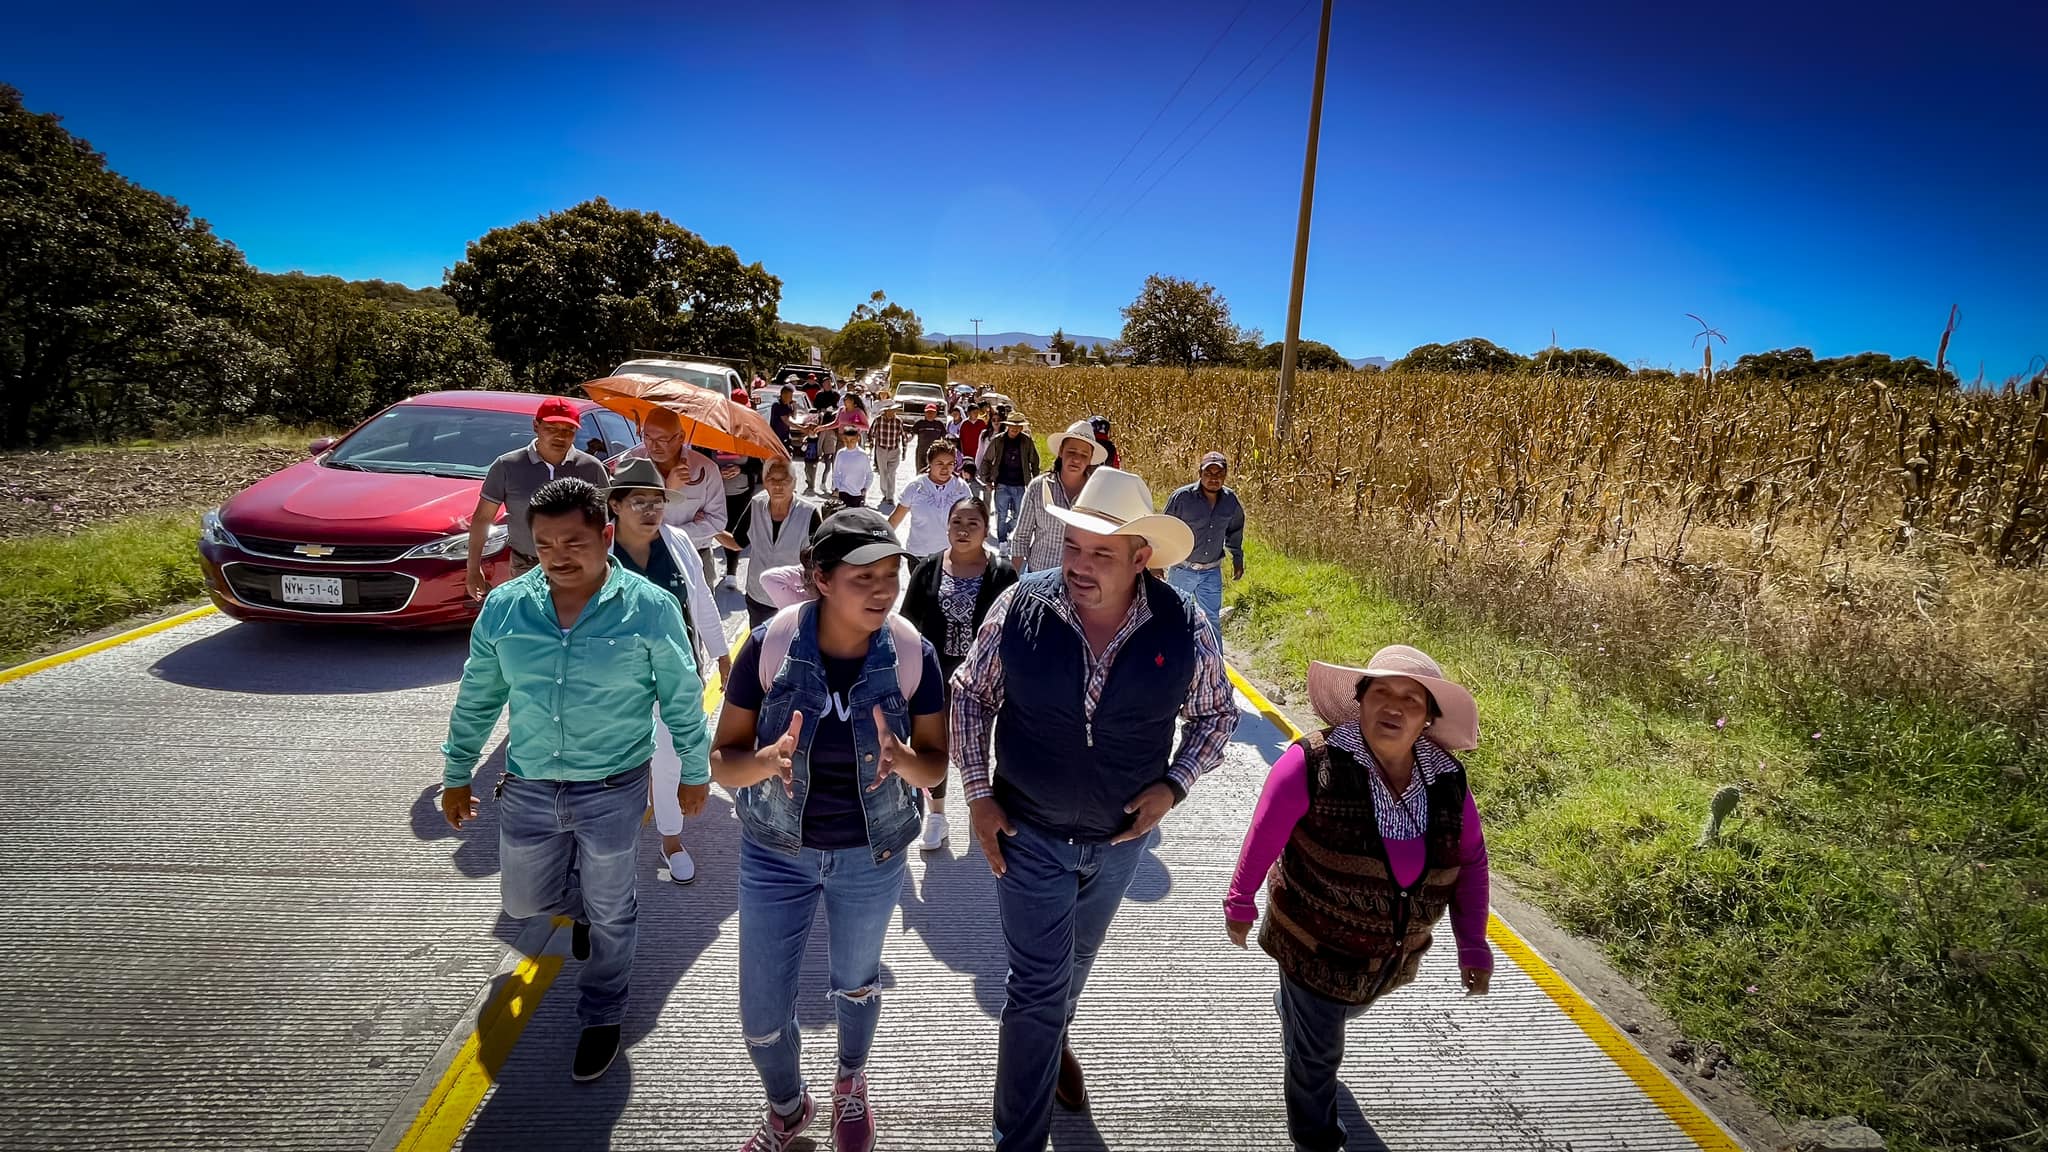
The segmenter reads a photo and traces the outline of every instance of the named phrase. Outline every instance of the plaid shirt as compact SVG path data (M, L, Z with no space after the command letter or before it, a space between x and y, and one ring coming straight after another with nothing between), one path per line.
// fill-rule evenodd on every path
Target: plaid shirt
M1042 474L1026 486L1014 529L1011 545L1011 557L1020 574L1060 567L1063 560L1064 522L1046 512L1047 507L1070 508L1071 504L1056 471Z
M873 415L868 432L870 447L880 450L900 450L905 442L906 435L904 425L895 412L886 410Z
M996 597L964 662L952 678L953 706L949 722L952 752L969 802L994 795L990 780L990 744L994 723L1004 701L1004 669L1001 652L1003 626L1018 589L1014 586ZM1195 650L1195 669L1188 698L1181 711L1185 726L1178 749L1167 775L1183 792L1220 763L1239 718L1219 644L1202 609L1189 601L1191 637ZM1127 640L1152 617L1146 595L1137 595L1125 619L1100 656L1095 656L1062 582L1053 607L1082 637L1087 660L1084 710L1092 720L1115 660Z

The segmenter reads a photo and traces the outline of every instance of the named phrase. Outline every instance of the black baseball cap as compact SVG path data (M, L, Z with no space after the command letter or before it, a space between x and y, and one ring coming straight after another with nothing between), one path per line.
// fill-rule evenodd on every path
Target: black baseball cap
M822 569L842 564L861 566L877 562L890 556L906 556L910 554L898 541L886 518L876 511L868 508L853 508L840 511L824 519L813 531L809 540L813 563Z

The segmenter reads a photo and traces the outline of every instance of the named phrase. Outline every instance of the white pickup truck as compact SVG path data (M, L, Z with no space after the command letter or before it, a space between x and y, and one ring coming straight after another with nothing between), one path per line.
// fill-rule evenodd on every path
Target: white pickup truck
M656 359L634 359L621 364L614 370L613 375L637 374L679 380L717 393L729 400L733 397L735 389L744 389L745 385L737 370L729 366L713 363L682 360Z

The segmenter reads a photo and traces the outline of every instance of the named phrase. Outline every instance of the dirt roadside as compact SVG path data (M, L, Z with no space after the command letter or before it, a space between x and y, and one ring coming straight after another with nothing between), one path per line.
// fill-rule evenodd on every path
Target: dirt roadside
M281 445L222 441L185 443L166 447L93 449L0 453L0 540L48 533L71 534L96 524L142 514L216 505L252 482L306 457L303 449Z
M1768 1110L1746 1095L1739 1071L1727 1064L1717 1045L1694 1045L1652 1000L1607 962L1596 945L1561 928L1496 874L1490 896L1492 910L1530 944L1561 975L1732 1134L1754 1152L1775 1152L1792 1147L1794 1138ZM1286 696L1275 693L1269 685L1252 681L1285 715L1303 730L1316 722L1301 707L1280 703ZM1233 656L1232 665L1241 669L1246 665Z

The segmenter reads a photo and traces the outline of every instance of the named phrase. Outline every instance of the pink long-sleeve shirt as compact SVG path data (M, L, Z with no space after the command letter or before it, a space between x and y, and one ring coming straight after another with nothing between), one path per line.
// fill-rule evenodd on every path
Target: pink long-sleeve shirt
M1272 768L1257 805L1224 901L1227 920L1249 924L1257 919L1255 897L1310 805L1307 758L1299 744L1289 747ZM1460 839L1460 872L1448 911L1461 968L1493 969L1493 958L1486 936L1490 877L1482 827L1476 806L1468 790ZM1425 842L1421 839L1384 839L1395 883L1406 888L1421 874L1426 861Z

